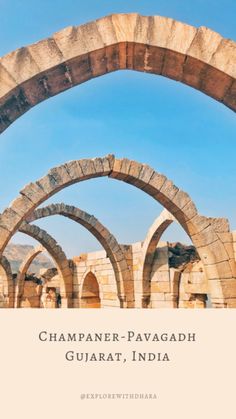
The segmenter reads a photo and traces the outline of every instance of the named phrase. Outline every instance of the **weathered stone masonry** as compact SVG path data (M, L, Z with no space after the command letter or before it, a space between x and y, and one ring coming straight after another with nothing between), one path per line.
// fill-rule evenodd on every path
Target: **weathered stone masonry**
M204 274L201 262L193 263L183 271L180 269L170 268L168 242L159 242L153 260L150 276L150 291L148 303L143 291L142 269L143 265L143 242L138 242L126 247L132 260L132 266L134 282L134 308L202 308L206 307L207 296L209 292L207 281ZM104 250L75 256L69 263L73 274L73 308L119 308L121 303L118 297L116 279L112 264ZM20 308L56 308L56 292L60 293L61 285L60 275L56 269L42 269L39 276L40 281L30 277L26 281L21 277L26 267L42 248L35 248L27 257L19 271L17 281L22 278L21 292L16 291L16 307ZM54 289L53 298L48 298Z
M75 221L82 225L93 234L104 248L112 264L115 275L117 286L117 294L122 306L126 298L129 301L131 306L134 299L133 291L131 282L132 280L125 254L123 250L109 230L104 226L93 216L73 206L62 204L53 204L49 206L35 210L27 220L33 221L42 218L54 215L62 215Z
M87 159L69 162L61 166L51 169L47 175L36 182L28 185L22 190L20 194L2 214L0 220L1 235L0 240L2 253L13 234L19 229L27 234L31 231L38 232L42 244L50 251L47 240L42 243L42 238L45 234L40 233L38 228L25 222L50 215L57 214L68 216L88 228L100 241L105 248L112 262L115 275L119 270L120 276L116 276L117 295L120 301L120 306L131 308L136 306L145 307L149 305L153 290L153 286L149 282L150 270L153 260L153 253L162 233L175 218L188 234L197 250L208 282L208 286L213 307L235 307L236 300L235 260L233 242L233 236L230 232L227 220L210 218L199 215L195 206L188 194L182 191L163 175L156 172L147 165L124 159L117 159L111 155L103 158ZM34 211L37 207L60 190L74 183L100 176L105 176L126 182L143 190L165 207L169 212L164 211L151 228L144 243L145 252L142 257L141 276L141 284L142 290L139 296L134 288L138 286L138 279L134 277L134 264L129 247L121 247L112 234L93 217L78 209L62 204L58 204ZM78 299L77 291L73 290L70 271L67 266L62 295L64 301L63 306L72 307L74 303L73 298ZM169 298L175 301L174 289L170 289ZM59 248L54 242L53 248ZM55 251L53 253L55 261Z
M236 109L236 45L232 40L222 38L219 34L205 27L196 28L169 18L158 16L141 16L137 14L115 14L94 21L78 27L69 27L40 42L19 49L6 55L0 59L0 132L5 130L10 124L36 104L72 87L99 76L115 71L125 69L134 70L161 75L179 81L197 89L219 101L234 110Z
M125 159L117 159L112 155L101 158L72 161L52 169L46 176L26 186L0 217L0 280L1 307L24 306L23 295L28 292L28 297L35 291L35 305L69 307L78 307L93 305L100 307L117 306L122 307L205 307L206 294L210 295L212 307L236 307L236 289L235 234L230 231L228 220L201 216L188 194L182 191L163 175L146 165ZM235 110L236 106L236 44L205 27L195 28L172 19L155 16L148 17L135 14L119 14L105 17L78 27L69 27L38 43L18 49L0 59L0 133L20 116L38 103L76 85L113 71L127 69L162 75L189 85L199 90ZM112 234L94 217L77 208L59 204L42 209L37 208L50 197L62 189L75 183L101 176L106 176L129 183L149 194L166 209L155 222L143 243L121 246ZM104 250L103 256L94 254L75 257L74 261L68 261L62 249L46 232L30 224L33 220L55 214L66 216L83 225L98 239ZM8 262L3 255L4 249L11 238L18 230L38 240L53 258L57 267L57 274L36 285L24 280L32 258L36 257L37 249L23 264L15 282ZM177 220L189 236L201 260L180 272L169 266L168 247L160 244L161 235L173 220ZM48 288L52 300L42 304L41 293L46 296ZM98 259L101 263L100 272L107 271L107 275L99 274ZM55 299L59 288L61 299ZM162 262L158 268L159 258Z

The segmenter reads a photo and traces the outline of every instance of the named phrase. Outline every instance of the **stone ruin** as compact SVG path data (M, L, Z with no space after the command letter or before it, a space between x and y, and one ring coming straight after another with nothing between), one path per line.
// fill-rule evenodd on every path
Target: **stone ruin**
M147 165L134 161L109 155L101 158L75 160L51 169L46 176L25 186L18 196L0 216L0 306L7 308L33 307L42 308L112 308L204 308L208 306L215 308L236 308L236 234L231 231L227 219L206 217L199 214L190 196L179 188L170 180ZM0 58L0 132L2 132L20 116L38 103L74 86L110 72L125 69L134 70L161 75L186 84L197 89L235 111L236 107L236 44L205 27L195 28L168 18L158 16L148 17L135 14L120 14L108 16L78 27L69 27L38 43L19 49ZM39 207L48 199L64 188L78 182L103 176L128 183L148 194L165 208L153 224L142 242L125 245L118 243L114 235L93 216L81 209L62 203ZM68 260L62 248L48 233L32 223L37 219L58 214L67 217L87 228L100 243L104 250L80 255ZM11 238L18 230L37 240L41 246L32 250L22 263L16 276L12 274L10 265L3 252ZM192 246L185 247L178 243L172 244L161 241L162 234L172 222L178 222L192 241ZM28 269L33 260L45 249L55 262L56 269L41 272L39 278L29 278Z

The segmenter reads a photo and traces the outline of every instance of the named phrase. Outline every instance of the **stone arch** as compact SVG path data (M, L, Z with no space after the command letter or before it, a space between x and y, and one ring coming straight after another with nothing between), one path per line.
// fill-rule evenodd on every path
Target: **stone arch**
M23 233L28 235L38 241L48 252L54 261L56 265L61 278L61 287L62 307L72 307L72 292L73 282L71 269L69 263L63 250L51 236L44 230L35 225L29 224L24 221L18 230Z
M148 232L142 246L142 253L141 270L143 289L142 307L147 308L149 304L150 300L151 290L151 285L150 278L153 262L154 257L157 246L164 232L168 227L175 219L167 210L163 210L160 215L156 218L154 222L148 231Z
M101 302L99 286L95 273L90 270L86 272L82 281L81 288L80 308L101 308Z
M34 183L30 183L20 192L20 196L13 201L10 207L3 212L0 219L0 251L2 252L12 236L35 208L62 189L78 182L93 178L106 176L120 180L135 186L150 195L168 210L177 220L189 236L197 250L202 261L209 281L212 298L215 307L236 307L236 270L233 249L232 235L229 230L228 221L224 219L217 219L209 218L199 215L195 205L188 194L184 192L176 186L170 180L147 165L126 159L118 159L110 155L104 158L86 159L72 161L51 169L47 175Z
M119 244L114 236L104 225L100 223L98 219L84 211L73 206L61 203L59 204L52 204L43 208L36 209L27 219L28 222L34 221L46 217L54 215L61 215L71 219L85 227L88 230L96 237L106 252L112 264L116 279L118 296L122 308L128 300L130 307L134 301L134 294L133 283L125 254L122 248Z
M45 251L44 247L40 245L30 250L23 261L22 262L20 266L17 274L15 292L15 307L19 307L20 305L20 300L23 295L24 288L24 284L25 276L31 264L36 257L41 253Z
M114 14L77 27L69 27L40 42L21 48L6 55L0 59L0 76L1 80L0 97L0 132L4 131L13 121L38 103L65 90L96 77L118 70L127 69L162 75L181 82L193 87L221 102L232 109L236 110L236 67L235 56L236 44L231 40L222 38L219 34L204 27L197 28L171 19L159 16L142 16L135 14Z
M3 299L4 297L3 304L4 308L14 308L15 284L14 286L14 284L11 266L8 260L5 256L1 256L0 267L0 278L2 279L3 287Z

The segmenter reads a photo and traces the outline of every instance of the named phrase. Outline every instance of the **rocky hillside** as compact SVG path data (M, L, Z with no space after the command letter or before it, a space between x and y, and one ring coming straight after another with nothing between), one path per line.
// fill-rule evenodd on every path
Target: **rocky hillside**
M6 247L4 254L10 262L13 274L14 273L16 273L21 263L25 258L28 253L34 248L30 245L10 244ZM30 267L29 272L33 273L38 274L41 268L50 268L54 265L53 264L49 258L43 253L38 255L32 263Z

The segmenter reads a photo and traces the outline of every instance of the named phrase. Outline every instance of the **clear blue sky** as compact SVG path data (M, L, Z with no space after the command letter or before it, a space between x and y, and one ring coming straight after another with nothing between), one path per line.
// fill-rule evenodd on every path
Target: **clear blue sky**
M40 104L15 122L0 138L0 164L2 177L0 177L0 211L5 208L25 184L42 176L52 167L68 160L100 156L110 153L147 163L173 180L175 184L190 194L202 214L210 216L224 216L230 218L231 228L236 229L236 196L235 192L236 176L236 118L233 112L206 96L188 87L162 77L126 71L111 74L88 82ZM236 0L215 1L211 0L179 1L175 0L151 1L71 1L0 0L0 55L43 38L69 25L77 25L111 13L122 12L136 12L147 15L157 14L171 17L196 26L207 26L227 37L236 39ZM59 193L50 201L73 204L95 215L124 243L142 240L148 228L162 208L148 196L132 187L123 183L106 179L97 179L78 184ZM101 248L85 229L61 217L51 218L37 222L55 237L69 256ZM171 227L164 237L170 241L187 240L180 227ZM33 243L19 233L14 237L13 242Z

